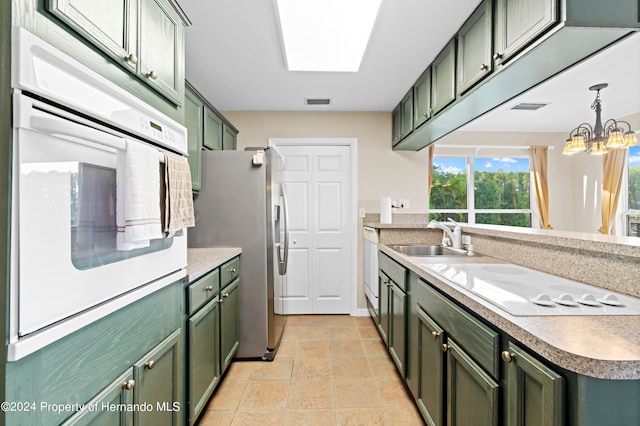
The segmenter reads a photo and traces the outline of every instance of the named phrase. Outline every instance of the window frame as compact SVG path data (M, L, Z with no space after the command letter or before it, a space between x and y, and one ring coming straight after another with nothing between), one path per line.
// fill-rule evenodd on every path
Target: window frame
M537 217L536 210L537 206L534 194L533 182L529 178L529 208L525 209L475 209L475 184L474 165L476 159L493 158L500 156L512 158L526 158L528 161L528 155L500 155L492 154L483 155L475 154L471 155L467 154L434 154L434 163L437 158L465 158L465 167L467 191L467 209L430 209L428 209L429 213L442 214L450 213L455 214L467 214L467 224L472 225L476 224L476 214L519 214L524 213L530 215L530 224L529 228L539 228L539 221L533 220ZM508 226L506 225L494 225L497 226ZM430 204L430 199L427 203Z

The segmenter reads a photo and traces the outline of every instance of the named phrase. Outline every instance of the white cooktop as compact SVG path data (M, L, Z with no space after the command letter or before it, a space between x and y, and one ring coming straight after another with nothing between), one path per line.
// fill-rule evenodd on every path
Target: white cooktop
M571 315L640 315L640 299L624 295L582 283L512 264L456 263L443 263L425 262L413 257L416 264L428 271L436 274L516 316Z

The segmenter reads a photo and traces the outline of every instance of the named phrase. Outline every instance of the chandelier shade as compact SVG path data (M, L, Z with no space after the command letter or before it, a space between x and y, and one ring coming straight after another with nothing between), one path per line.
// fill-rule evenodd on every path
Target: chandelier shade
M628 122L619 120L609 119L602 125L601 112L602 110L600 96L600 91L608 86L606 82L589 87L589 90L596 91L596 98L590 107L596 112L596 121L594 127L587 123L582 123L571 131L569 137L566 141L563 151L563 155L571 155L581 151L591 155L600 155L604 154L611 149L624 149L629 147L638 145L638 139L636 134ZM626 132L623 127L626 126Z

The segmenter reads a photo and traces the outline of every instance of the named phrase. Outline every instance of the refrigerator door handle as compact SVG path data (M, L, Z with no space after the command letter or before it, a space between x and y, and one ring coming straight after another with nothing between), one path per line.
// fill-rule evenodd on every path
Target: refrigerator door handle
M280 275L285 275L287 270L289 249L289 228L288 207L286 194L284 184L281 184L282 212L283 221L284 227L284 248L283 250L284 254L280 254L283 252L279 249L278 252L278 257L279 271Z

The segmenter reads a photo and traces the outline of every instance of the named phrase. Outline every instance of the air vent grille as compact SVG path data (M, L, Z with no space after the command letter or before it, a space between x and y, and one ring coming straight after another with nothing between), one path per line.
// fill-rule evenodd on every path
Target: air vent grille
M549 104L545 103L520 103L511 108L513 110L519 110L534 111L539 109Z
M305 98L305 104L310 106L323 105L330 105L331 103L331 99L329 98Z

